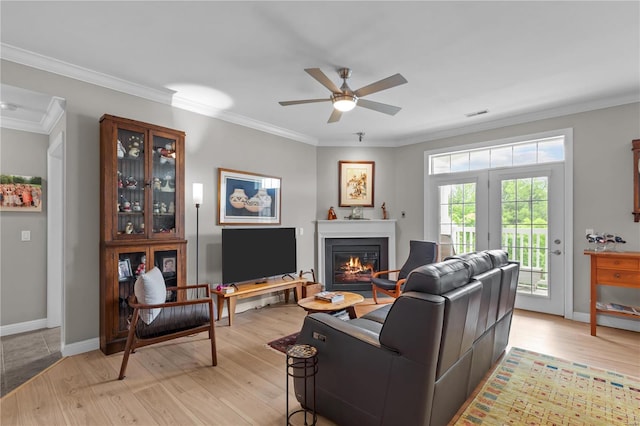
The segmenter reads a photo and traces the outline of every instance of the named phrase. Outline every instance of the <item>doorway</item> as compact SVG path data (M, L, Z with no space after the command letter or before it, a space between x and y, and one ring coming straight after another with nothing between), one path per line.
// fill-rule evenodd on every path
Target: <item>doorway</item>
M519 261L521 266L516 301L517 308L571 317L572 308L570 280L568 271L571 229L565 229L565 218L572 205L564 198L569 189L564 151L554 158L541 155L566 143L570 146L570 131L565 136L494 144L467 150L441 154L425 155L428 167L425 189L425 238L439 241L441 251L452 254L491 249L507 250L510 259Z

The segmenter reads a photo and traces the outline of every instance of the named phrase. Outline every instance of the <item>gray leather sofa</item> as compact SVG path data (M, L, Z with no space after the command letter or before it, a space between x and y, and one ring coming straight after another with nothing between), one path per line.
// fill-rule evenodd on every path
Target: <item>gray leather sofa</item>
M450 420L504 351L508 341L520 264L508 260L507 253L499 249L455 256L442 262L419 267L409 274L404 291L395 301L360 318L344 321L328 314L319 313L306 316L298 342L315 346L318 350L318 371L316 377L316 412L340 425L445 425ZM296 397L303 406L310 406L313 394L310 381L308 385L308 404L303 400L304 383L297 378L294 382Z

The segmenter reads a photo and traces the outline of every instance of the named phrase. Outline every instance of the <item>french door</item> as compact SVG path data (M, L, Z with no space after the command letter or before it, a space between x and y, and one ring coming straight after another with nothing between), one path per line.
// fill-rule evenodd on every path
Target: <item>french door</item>
M518 308L560 315L564 314L564 207L564 178L563 164L539 165L430 176L426 199L436 201L427 216L426 228L431 237L439 240L442 257L450 254L497 248L501 248L509 252L509 258L520 262L521 267L516 302Z

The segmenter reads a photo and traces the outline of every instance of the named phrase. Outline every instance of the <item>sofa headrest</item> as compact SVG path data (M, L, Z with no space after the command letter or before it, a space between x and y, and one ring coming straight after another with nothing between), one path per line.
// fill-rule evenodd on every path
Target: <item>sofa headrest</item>
M471 269L470 274L471 276L475 276L483 273L493 268L494 266L492 259L487 251L482 251L480 252L473 252L452 256L451 259L460 259L468 263Z
M471 274L468 262L458 259L451 259L434 264L425 265L417 268L412 271L407 278L403 292L413 291L437 295L442 295L456 288L466 285L469 281Z
M492 250L488 250L487 252L491 258L494 267L500 267L505 265L509 263L508 257L508 253L506 251L499 249L496 249Z

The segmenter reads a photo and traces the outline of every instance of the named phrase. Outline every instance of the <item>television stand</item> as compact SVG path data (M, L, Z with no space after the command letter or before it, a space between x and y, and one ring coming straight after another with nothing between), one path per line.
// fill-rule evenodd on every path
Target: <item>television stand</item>
M225 300L226 298L227 304L229 327L233 324L237 299L243 299L284 290L285 303L289 303L289 298L290 290L294 288L297 301L302 299L302 285L308 281L305 279L300 279L286 280L279 278L272 278L264 280L236 284L236 290L232 293L224 293L215 289L210 290L216 295L217 317L219 321L221 319Z

